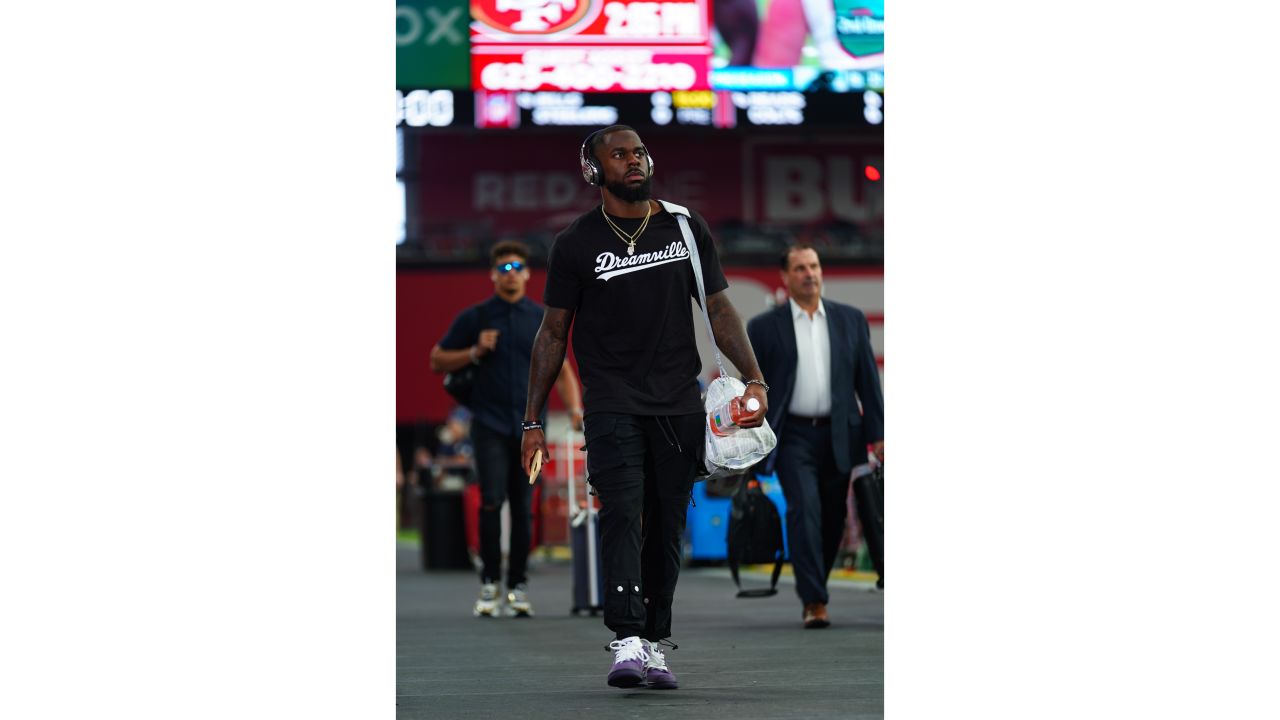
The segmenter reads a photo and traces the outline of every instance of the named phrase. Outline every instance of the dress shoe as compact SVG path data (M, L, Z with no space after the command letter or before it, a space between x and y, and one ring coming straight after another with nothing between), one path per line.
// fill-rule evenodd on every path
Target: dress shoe
M804 626L807 629L825 628L829 626L830 622L825 603L817 602L805 604L803 616Z

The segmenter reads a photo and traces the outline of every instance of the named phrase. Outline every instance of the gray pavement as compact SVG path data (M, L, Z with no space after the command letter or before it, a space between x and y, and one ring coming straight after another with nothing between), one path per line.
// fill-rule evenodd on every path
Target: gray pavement
M604 682L613 656L603 649L612 638L600 616L571 616L571 568L567 562L536 562L530 570L530 594L537 616L531 619L471 617L471 607L479 588L474 572L420 570L415 544L397 543L397 718L500 718L707 718L709 713L741 720L772 718L883 718L883 595L846 582L831 588L831 628L805 631L800 622L801 606L792 585L780 583L778 596L760 599L739 599L726 571L714 568L683 570L676 594L672 640L680 647L665 654L681 685L678 690L615 689ZM753 576L743 584L753 587L767 585L767 577Z

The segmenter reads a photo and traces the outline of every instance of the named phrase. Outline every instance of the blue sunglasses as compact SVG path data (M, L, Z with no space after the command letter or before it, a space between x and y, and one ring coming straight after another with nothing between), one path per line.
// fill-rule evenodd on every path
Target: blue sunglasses
M497 265L495 269L500 273L505 274L509 272L522 270L525 266L523 262L517 261Z

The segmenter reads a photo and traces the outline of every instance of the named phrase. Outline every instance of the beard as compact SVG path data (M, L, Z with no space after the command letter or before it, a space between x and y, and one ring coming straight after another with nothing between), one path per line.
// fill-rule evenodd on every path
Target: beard
M647 176L643 182L638 186L632 187L626 184L625 180L620 182L607 182L604 187L610 192L620 199L627 202L636 202L650 199L652 187L652 176Z

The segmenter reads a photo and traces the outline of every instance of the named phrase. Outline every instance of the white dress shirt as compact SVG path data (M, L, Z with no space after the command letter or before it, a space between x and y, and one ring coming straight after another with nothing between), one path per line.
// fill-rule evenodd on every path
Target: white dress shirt
M818 308L812 317L793 300L789 298L797 349L797 370L794 388L788 409L791 414L812 417L828 417L831 412L831 356L827 317L823 303L819 298Z

